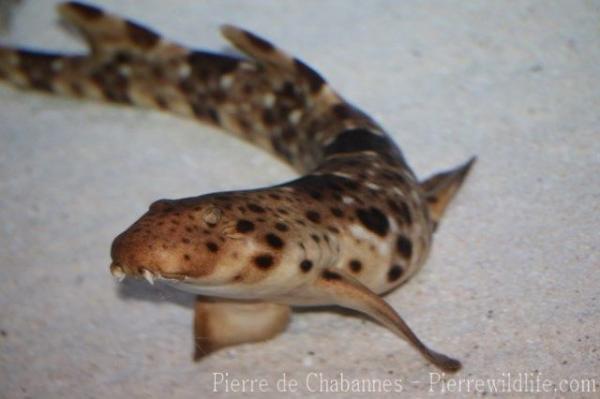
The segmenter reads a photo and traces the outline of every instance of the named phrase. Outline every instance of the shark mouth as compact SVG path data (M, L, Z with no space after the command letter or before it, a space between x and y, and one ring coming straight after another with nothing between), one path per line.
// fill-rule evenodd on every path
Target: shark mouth
M180 281L187 278L184 276L171 273L167 275L155 273L151 271L147 268L141 267L138 268L134 271L128 268L122 266L121 264L113 262L110 266L110 271L112 275L119 283L123 281L127 276L134 277L142 277L152 285L157 280L169 282L173 282Z

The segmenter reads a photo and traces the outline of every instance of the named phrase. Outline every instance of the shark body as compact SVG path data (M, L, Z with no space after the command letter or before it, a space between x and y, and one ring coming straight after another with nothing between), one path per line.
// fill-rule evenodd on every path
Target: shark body
M21 87L64 95L153 108L180 114L221 128L267 150L294 167L301 177L281 185L244 191L216 193L191 198L155 201L146 213L113 241L111 273L119 278L130 276L162 281L198 295L194 322L196 359L225 346L268 339L285 329L292 305L336 305L367 314L409 342L432 363L445 370L458 371L461 362L427 348L381 295L402 284L419 270L430 251L433 234L447 206L460 187L474 160L420 182L407 164L399 148L373 119L347 102L311 67L252 33L227 24L221 33L249 58L241 58L185 48L136 23L88 5L70 1L59 6L59 14L81 32L90 46L90 54L69 55L0 47L0 78Z

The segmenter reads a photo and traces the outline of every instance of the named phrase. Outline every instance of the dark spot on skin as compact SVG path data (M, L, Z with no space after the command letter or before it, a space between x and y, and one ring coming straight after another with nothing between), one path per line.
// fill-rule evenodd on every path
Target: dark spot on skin
M89 20L98 19L104 15L103 11L99 8L88 5L81 4L76 2L68 2L68 7L73 10L81 16Z
M294 141L298 134L296 130L292 127L288 127L290 126L284 128L281 134L282 141L288 145ZM282 105L280 113L282 114L281 119L286 119L291 111L292 110L285 110L285 106L284 108Z
M289 81L285 81L278 92L279 95L283 97L288 97L286 98L294 99L296 96L296 91L294 85L294 84Z
M355 182L355 181L348 179L344 179L343 183L342 183L344 186L352 191L354 191L358 189L359 187L358 183Z
M235 276L234 276L233 280L234 282L238 282L242 280L242 276L239 274Z
M163 66L155 65L151 67L151 73L154 79L160 81L166 78L166 72Z
M250 211L257 213L264 213L265 211L266 210L262 207L253 203L251 203L247 205L247 206Z
M360 272L362 268L362 263L358 260L354 259L349 262L349 266L352 272L356 273Z
M262 120L265 125L270 126L274 125L276 121L274 112L270 109L267 108L262 111Z
M387 233L389 229L389 223L387 217L378 209L374 207L369 207L371 208L365 209L361 208L356 210L356 214L363 225L369 230L380 236L384 237Z
M277 249L281 249L284 245L283 239L282 241L281 238L275 234L271 233L270 233L265 236L265 238L268 244L269 245L273 248Z
M119 51L115 53L114 58L114 62L120 64L130 63L133 59L132 55L131 54L124 51Z
M254 262L256 266L262 269L267 269L271 267L273 265L274 261L272 256L267 254L262 254L264 255L259 255L254 258Z
M311 92L314 93L318 92L325 83L325 81L315 70L308 66L303 62L297 59L294 60L296 69L303 78L307 80L309 87Z
M212 75L226 74L236 69L239 64L239 59L219 54L219 55L203 51L194 51L189 54L187 59L190 66L192 75L202 79L205 79Z
M324 152L326 156L334 154L367 151L371 151L401 157L400 153L391 141L387 137L377 135L365 129L358 128L344 131L337 136L330 144L325 147Z
M343 120L348 119L352 117L364 117L361 112L349 104L345 103L339 103L334 106L332 110L335 116Z
M187 238L182 238L182 239L181 241L185 244L189 244L190 242L191 241Z
M274 50L274 46L269 42L249 32L245 31L244 32L244 33L249 42L255 47L259 49L264 52L270 52Z
M313 266L313 262L309 260L304 260L300 263L300 267L302 271L302 272L306 273L310 271L311 270Z
M323 271L322 274L323 279L330 281L337 280L341 280L341 276L337 273L327 269Z
M209 242L211 241L205 243L206 246L209 251L215 253L217 252L219 248L218 245L213 242Z
M226 98L227 98L224 92L218 89L211 92L212 98L217 104L221 104L221 103L225 102ZM239 119L238 121L243 129L246 130L250 127L249 126L248 122L244 119Z
M99 68L91 75L91 79L103 93L103 94L107 100L119 103L129 103L130 101L128 90L129 84L128 79L120 74L118 70L118 66L114 64L106 64Z
M332 110L333 112L338 118L343 119L348 118L351 114L350 109L348 105L344 103L339 103L334 106Z
M191 258L189 254L184 254L184 260L189 261L190 261Z
M315 234L311 234L311 238L317 243L321 242L320 241L320 238Z
M285 223L279 222L275 224L275 228L279 231L281 232L285 232L289 230L289 228Z
M410 259L412 255L412 251L413 247L412 242L407 237L403 235L399 235L396 242L396 246L399 253L402 257L406 259Z
M254 225L255 224L250 221L243 219L242 219L237 222L236 227L236 231L240 233L245 233L253 231L255 227Z
M191 107L195 117L209 123L212 123L218 125L220 122L219 116L216 110L207 106L205 103L198 103L190 100Z
M402 267L399 265L393 265L389 270L387 275L388 279L389 282L393 282L398 280L402 275L404 271Z
M208 108L207 111L207 113L211 121L215 124L220 124L220 120L218 112L214 109L212 108Z
M317 191L310 191L309 194L311 197L317 200L321 199L323 197L322 193L321 193Z
M341 209L337 208L333 207L335 208L330 208L331 213L335 216L338 217L342 217L343 215L343 211Z
M46 91L52 91L52 85L51 81L55 73L52 67L52 64L55 60L60 59L60 56L51 54L39 53L33 53L23 50L18 50L17 53L19 60L19 65L21 69L25 74L31 86L36 89Z
M314 223L320 223L321 219L321 215L317 212L312 210L308 210L305 214L308 220L312 221Z
M126 21L126 29L131 40L137 45L146 49L148 49L156 45L160 39L159 35L154 32L147 29L135 23L130 21Z
M339 234L340 232L338 228L334 226L327 226L328 231L329 231L335 234Z

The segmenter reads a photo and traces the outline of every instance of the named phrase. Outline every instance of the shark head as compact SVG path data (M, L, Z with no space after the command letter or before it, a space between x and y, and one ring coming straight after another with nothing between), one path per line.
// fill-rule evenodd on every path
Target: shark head
M229 192L176 200L161 200L154 202L143 216L113 241L111 252L112 260L110 271L116 278L133 277L144 277L149 281L162 280L184 290L200 294L234 298L264 297L271 287L285 287L282 281L290 281L293 273L309 273L313 262L307 258L312 249L299 244L303 239L294 227L292 211L281 207L274 207L272 202L266 201L266 195L258 192ZM294 265L292 271L282 265Z

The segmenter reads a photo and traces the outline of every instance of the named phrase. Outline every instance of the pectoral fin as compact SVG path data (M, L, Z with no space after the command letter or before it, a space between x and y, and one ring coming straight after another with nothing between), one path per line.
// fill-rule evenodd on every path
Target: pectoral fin
M209 353L224 347L245 343L266 340L273 337L283 331L288 324L290 312L289 306L271 303L248 303L224 301L203 297L197 297L195 308L194 329L195 347L194 360L198 360Z
M426 346L415 334L406 323L391 306L380 297L358 281L341 270L335 269L325 269L320 276L303 294L321 304L331 304L355 310L365 314L378 321L397 335L406 340L411 344L428 360L441 369L453 372L460 369L462 365L459 361L437 352Z

